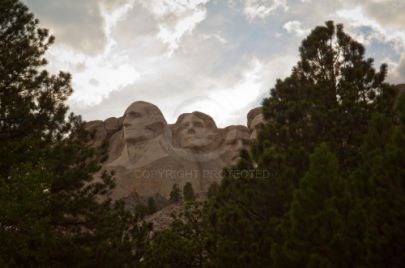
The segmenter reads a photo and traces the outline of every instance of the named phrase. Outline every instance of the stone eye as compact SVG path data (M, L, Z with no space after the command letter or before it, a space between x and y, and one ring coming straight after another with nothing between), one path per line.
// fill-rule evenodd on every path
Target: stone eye
M141 117L141 114L137 112L131 112L129 113L130 117L134 118L138 118Z
M195 122L194 125L196 127L202 128L203 126L204 125L200 122Z
M189 124L190 123L184 123L181 125L181 129L185 129L188 128Z
M226 140L226 145L235 145L236 144L236 140L232 139L227 141Z

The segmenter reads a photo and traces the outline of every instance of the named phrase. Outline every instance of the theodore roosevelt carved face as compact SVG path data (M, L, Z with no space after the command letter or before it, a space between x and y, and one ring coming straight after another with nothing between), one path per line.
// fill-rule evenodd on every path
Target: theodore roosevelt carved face
M124 139L126 143L135 143L143 141L150 140L162 134L164 130L164 128L167 124L160 110L154 105L146 102L138 101L133 103L129 106L125 112L124 116L123 125L123 133Z
M229 164L234 164L239 159L241 150L244 149L246 150L249 149L250 139L250 135L249 131L247 127L237 125L239 126L232 126L225 128L226 132L224 140L223 147L225 152L223 156L224 160Z

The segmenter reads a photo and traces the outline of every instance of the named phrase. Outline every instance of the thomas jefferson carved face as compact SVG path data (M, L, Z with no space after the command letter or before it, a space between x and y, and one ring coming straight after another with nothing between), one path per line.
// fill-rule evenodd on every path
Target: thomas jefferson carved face
M239 159L240 155L240 151L243 149L249 149L250 142L249 131L245 126L231 126L226 129L227 132L225 137L223 147L224 145L225 152L224 156L225 160L228 164L233 164Z
M167 124L160 110L154 105L146 102L138 101L130 105L125 112L124 116L123 125L123 130L124 140L128 143L136 143L138 142L152 139L162 134L165 126Z
M185 114L179 117L178 122L176 122L176 127L177 129L176 134L179 146L183 148L200 149L205 148L211 144L213 140L215 133L216 126L212 119L206 115L202 114L203 113L193 112L195 113Z

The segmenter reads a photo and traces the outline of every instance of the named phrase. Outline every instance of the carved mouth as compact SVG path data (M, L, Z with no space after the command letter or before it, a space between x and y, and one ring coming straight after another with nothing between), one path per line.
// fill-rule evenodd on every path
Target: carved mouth
M203 142L207 140L206 139L205 137L199 137L195 135L190 135L192 136L188 136L184 139L187 141L199 142Z

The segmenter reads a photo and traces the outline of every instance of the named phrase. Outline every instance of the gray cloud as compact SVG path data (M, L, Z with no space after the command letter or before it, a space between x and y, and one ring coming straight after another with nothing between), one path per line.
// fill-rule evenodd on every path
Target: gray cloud
M385 26L389 26L399 28L403 30L405 23L405 18L404 14L405 10L405 2L402 0L371 0L367 1L357 0L345 0L346 2L358 5L362 7L367 15L376 20L380 23Z
M90 84L94 86L98 86L100 83L98 80L94 79L90 79L89 82Z
M104 49L106 42L106 36L104 30L105 24L97 0L75 1L55 1L33 0L27 0L27 4L34 13L40 19L41 25L50 29L52 34L56 35L57 44L63 44L84 53L92 55L96 54Z
M405 82L405 53L403 53L400 58L400 59L399 63L395 65L389 73L388 77L388 81L392 83L399 84L404 84Z
M86 54L91 55L95 55L104 50L107 43L107 38L105 30L106 22L102 11L111 12L117 8L128 2L128 0L87 0L83 1L77 0L69 1L57 0L59 1L49 0L24 0L28 6L40 20L42 26L50 29L52 34L56 35L57 45L64 45Z
M288 11L289 7L288 2L287 0L243 0L244 9L244 13L249 20L253 20L257 18L261 18L262 19L266 17L279 10L283 10L284 12Z

